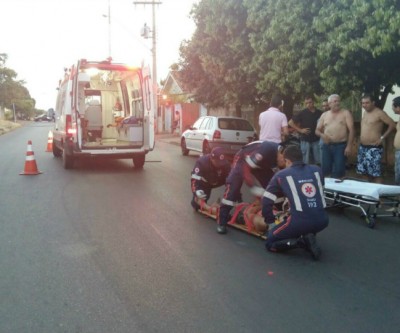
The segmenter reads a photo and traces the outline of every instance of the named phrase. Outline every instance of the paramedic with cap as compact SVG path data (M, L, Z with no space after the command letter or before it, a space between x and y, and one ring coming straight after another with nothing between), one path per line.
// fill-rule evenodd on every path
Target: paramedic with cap
M266 141L255 141L248 144L236 153L233 163L231 171L227 178L225 190L223 198L221 202L218 219L217 230L218 234L225 234L227 230L226 226L230 219L230 213L237 203L242 202L241 188L244 181L250 187L253 194L258 197L262 196L265 188L274 174L275 167L281 168L285 166L283 157L281 151L282 145L278 145L278 143ZM257 187L256 181L260 182Z
M193 195L191 203L192 207L196 210L200 209L198 202L199 200L204 199L206 203L210 197L212 189L224 185L230 170L230 164L227 160L222 147L214 147L211 153L203 156L198 159L192 171L191 178L191 188Z
M316 238L315 234L326 228L329 222L328 215L325 209L326 205L323 192L324 179L321 168L315 165L308 165L303 163L303 156L300 147L292 145L284 149L283 156L285 160L286 168L276 173L265 190L262 201L262 214L266 223L273 226L268 232L266 243L267 250L274 252L281 252L296 248L303 248L310 252L312 256L316 261L322 252L316 242ZM272 210L275 203L287 197L290 208L290 215L280 224L274 225L275 217Z

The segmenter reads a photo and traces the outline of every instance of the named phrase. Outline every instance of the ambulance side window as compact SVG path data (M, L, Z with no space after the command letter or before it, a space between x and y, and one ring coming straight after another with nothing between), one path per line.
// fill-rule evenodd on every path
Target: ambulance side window
M60 86L56 104L56 111L58 115L62 115L65 114L65 104L66 98L67 84L65 83Z
M133 91L132 92L132 115L136 117L137 118L143 118L143 103L142 99L140 95L140 91L137 89Z

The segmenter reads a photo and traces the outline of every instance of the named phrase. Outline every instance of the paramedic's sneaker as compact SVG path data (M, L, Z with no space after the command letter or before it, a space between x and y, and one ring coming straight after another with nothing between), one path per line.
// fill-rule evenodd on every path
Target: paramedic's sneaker
M221 234L225 234L227 233L227 229L225 225L217 225L217 233Z
M303 236L303 238L305 245L306 250L310 252L314 260L318 260L321 254L321 250L319 246L317 245L316 238L314 234L307 234Z

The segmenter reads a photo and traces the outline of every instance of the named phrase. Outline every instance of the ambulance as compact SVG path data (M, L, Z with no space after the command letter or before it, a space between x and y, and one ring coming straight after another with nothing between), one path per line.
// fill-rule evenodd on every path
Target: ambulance
M151 75L148 67L133 67L125 64L113 63L111 59L97 62L81 59L76 64L64 70L64 75L59 84L55 112L55 126L53 132L53 156L62 158L64 169L72 169L76 160L82 158L98 158L100 162L102 158L125 159L132 159L135 169L142 169L145 162L145 155L154 149L154 121L155 109Z

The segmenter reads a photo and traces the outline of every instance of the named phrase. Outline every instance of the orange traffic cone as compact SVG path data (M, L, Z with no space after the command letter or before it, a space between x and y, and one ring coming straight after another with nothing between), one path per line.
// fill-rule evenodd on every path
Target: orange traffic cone
M52 152L53 150L53 135L52 131L49 131L48 138L47 147L46 152Z
M30 139L28 142L24 171L19 175L37 175L41 173L43 172L38 171L37 165L35 160L34 153L32 149L32 143Z

